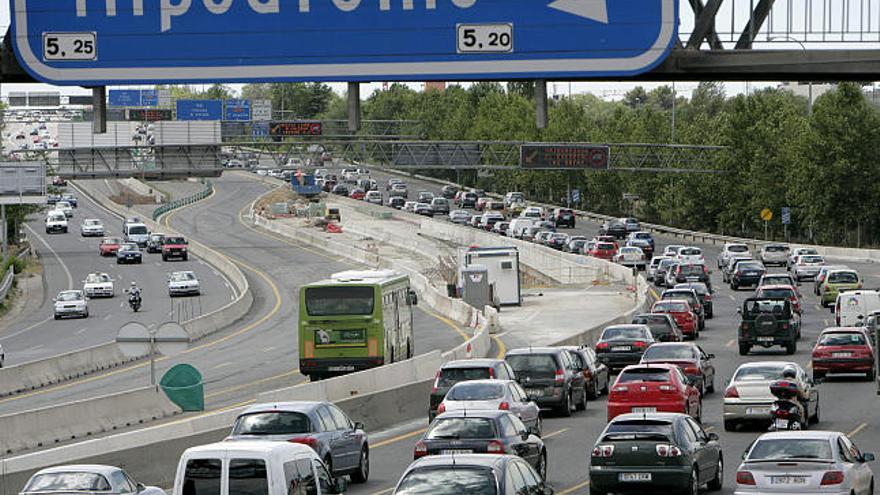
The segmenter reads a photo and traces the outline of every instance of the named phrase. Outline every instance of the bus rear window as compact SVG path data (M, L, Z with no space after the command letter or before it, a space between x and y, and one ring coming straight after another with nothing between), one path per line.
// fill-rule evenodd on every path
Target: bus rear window
M333 316L356 315L371 315L374 310L375 299L373 287L352 287L339 286L335 287L315 287L306 289L305 300L308 316Z

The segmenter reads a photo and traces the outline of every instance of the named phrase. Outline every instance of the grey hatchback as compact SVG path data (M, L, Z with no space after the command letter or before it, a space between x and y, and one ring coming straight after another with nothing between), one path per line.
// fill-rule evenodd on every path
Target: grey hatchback
M308 445L318 454L334 476L350 475L354 483L365 483L369 476L369 447L368 438L361 423L352 422L345 413L332 403L326 402L310 402L303 401L260 404L249 407L237 417L227 441L259 439L263 440L292 442Z
M399 495L429 494L434 495L552 495L555 491L542 480L532 467L524 459L511 455L457 454L422 457L410 464L399 481L393 493Z

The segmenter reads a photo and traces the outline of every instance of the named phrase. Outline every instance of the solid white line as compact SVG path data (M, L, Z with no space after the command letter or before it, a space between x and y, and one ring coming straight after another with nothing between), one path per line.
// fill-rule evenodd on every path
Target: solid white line
M73 278L71 272L67 266L58 254L49 244L45 239L38 234L27 224L24 226L29 230L31 234L43 243L46 247L53 255L58 261L65 273L68 281L67 289L73 289Z
M85 327L75 332L76 335L79 335L83 333L88 330L88 327Z
M27 352L39 349L43 347L43 345L41 344L27 349L24 351Z

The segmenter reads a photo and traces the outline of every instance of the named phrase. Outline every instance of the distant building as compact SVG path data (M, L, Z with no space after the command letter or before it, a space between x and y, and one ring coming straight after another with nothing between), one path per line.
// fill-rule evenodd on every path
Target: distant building
M796 95L805 98L810 98L810 84L805 82L782 82L779 86L780 89L787 89ZM823 94L836 88L836 84L820 84L812 84L812 98L813 104Z
M446 87L446 82L424 82L424 93L430 90L445 91Z

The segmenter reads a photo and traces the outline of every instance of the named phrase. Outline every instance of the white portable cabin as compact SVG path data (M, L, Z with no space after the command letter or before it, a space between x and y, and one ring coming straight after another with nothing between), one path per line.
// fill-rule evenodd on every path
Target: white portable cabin
M495 300L501 305L520 305L522 302L520 276L519 255L517 247L489 247L485 248L473 247L464 251L462 256L461 269L473 265L484 265L488 270L489 283L494 285Z

